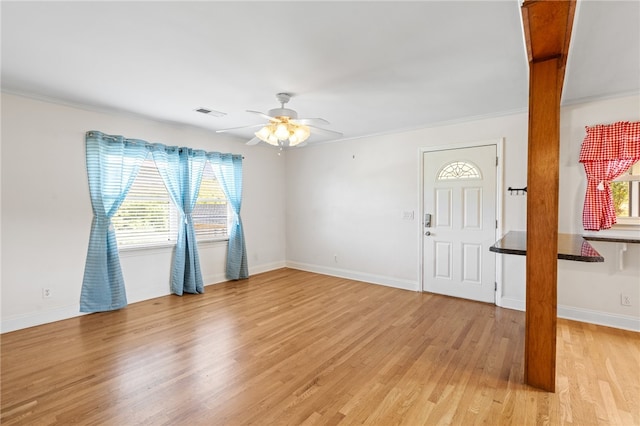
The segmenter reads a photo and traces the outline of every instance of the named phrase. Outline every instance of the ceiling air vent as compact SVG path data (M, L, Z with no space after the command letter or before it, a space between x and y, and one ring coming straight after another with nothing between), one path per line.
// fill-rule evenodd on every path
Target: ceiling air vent
M204 114L211 115L215 117L222 117L226 115L226 113L201 107L202 108L198 108L194 111Z

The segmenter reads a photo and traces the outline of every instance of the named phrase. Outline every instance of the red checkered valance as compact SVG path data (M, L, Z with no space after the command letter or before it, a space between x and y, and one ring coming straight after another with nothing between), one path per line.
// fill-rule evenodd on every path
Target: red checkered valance
M586 127L586 135L582 144L579 161L583 163L587 161L596 161L640 158L640 122L619 122L609 125L598 125L590 127Z
M616 221L610 182L621 175L640 159L640 122L618 122L610 125L598 125L586 128L587 133L582 145L579 161L583 163L587 177L587 186L583 211L583 226L585 230L598 230L610 228Z

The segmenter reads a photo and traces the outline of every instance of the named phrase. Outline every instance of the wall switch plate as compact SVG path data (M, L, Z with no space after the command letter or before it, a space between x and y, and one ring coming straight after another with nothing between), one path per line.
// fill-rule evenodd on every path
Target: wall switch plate
M413 220L414 218L414 211L403 211L402 214L402 219L405 220Z

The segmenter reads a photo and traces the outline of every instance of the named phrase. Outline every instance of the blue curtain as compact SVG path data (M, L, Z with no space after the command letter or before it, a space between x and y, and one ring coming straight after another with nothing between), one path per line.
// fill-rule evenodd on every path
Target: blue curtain
M227 198L232 207L233 213L232 221L229 232L228 249L226 267L226 278L233 280L249 278L246 248L242 222L240 214L242 198L242 156L238 155L214 153L208 153L207 156Z
M109 136L93 131L86 134L86 161L93 218L81 293L80 312L98 312L119 309L127 304L123 278L119 259L115 232L110 220L122 203L148 153L145 142L125 139L120 136Z
M237 155L213 153L185 148L170 147L160 144L150 144L144 141L108 135L95 131L86 133L86 159L93 218L82 287L80 305L80 312L97 312L119 309L127 305L123 276L119 260L116 236L111 220L124 200L146 157L151 151L157 167L172 200L180 212L180 224L171 275L171 288L173 293L180 295L184 293L203 293L204 289L192 217L206 161L210 160L218 178L233 209L233 225L230 230L226 272L227 278L234 279L248 278L246 251L240 213L242 193L242 157Z
M170 197L180 212L178 234L171 275L171 292L178 295L185 293L204 293L204 286L200 266L195 233L192 220L192 213L195 206L204 168L207 160L205 152L186 148L169 147L159 144L153 144L151 148L154 160L158 170L164 182Z

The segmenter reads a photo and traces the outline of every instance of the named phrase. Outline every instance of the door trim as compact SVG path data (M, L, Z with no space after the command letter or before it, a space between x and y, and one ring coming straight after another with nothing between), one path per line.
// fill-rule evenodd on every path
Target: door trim
M424 147L419 147L418 199L419 213L420 211L419 230L420 234L418 239L419 245L418 267L419 279L418 291L425 292L424 271L424 246L423 241L424 219L424 153L438 151L469 148L492 145L496 147L496 153L498 160L498 165L496 169L496 213L497 227L495 231L495 237L497 241L502 234L503 224L504 164L504 138L487 140L472 142L466 142ZM502 256L495 256L496 260L495 265L496 279L495 304L499 306L502 298Z

